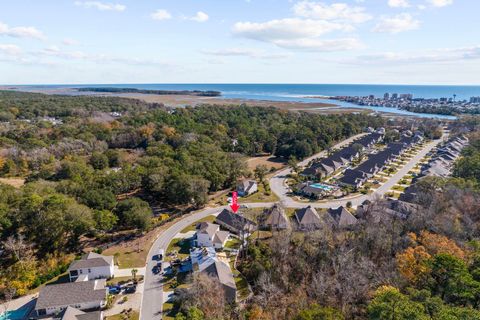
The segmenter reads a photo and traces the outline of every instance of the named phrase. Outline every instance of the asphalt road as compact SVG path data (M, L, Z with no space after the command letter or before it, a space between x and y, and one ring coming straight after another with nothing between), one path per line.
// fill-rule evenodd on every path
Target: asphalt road
M218 213L227 206L221 207L207 208L189 215L179 221L162 233L154 243L148 254L146 266L145 286L140 314L140 320L158 320L162 318L163 293L160 275L154 275L152 271L157 262L154 258L162 248L166 252L167 247L174 237L182 230L192 224L210 215ZM287 195L289 191L285 183L286 177L291 171L291 169L284 169L270 179L270 185L271 189L278 196L285 207L296 208L302 208L308 205L318 208L335 208L341 206L346 206L347 202L351 202L353 206L357 206L368 199L370 200L382 196L387 192L412 169L430 151L444 139L440 139L431 142L427 145L401 169L371 195L363 195L324 202L313 202L307 203L294 201ZM326 156L326 150L313 156L301 162L300 165L304 166L313 159ZM334 146L334 148L339 148L351 143L355 139L365 134L361 134L350 138ZM250 207L270 207L274 203L246 203Z
M161 234L154 243L149 252L147 258L145 279L144 280L144 290L140 314L140 320L153 320L162 319L163 292L161 283L162 275L155 275L152 271L158 261L154 259L162 248L166 252L168 246L174 237L184 229L197 221L202 219L210 215L221 212L226 206L221 207L207 208L189 215L177 222ZM257 207L263 208L273 205L273 203L252 203L247 205L252 208Z

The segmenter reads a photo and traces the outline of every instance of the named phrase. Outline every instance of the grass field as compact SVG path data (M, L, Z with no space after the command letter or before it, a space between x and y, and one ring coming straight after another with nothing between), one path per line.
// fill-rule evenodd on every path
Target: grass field
M272 191L268 192L265 191L264 185L260 183L259 185L258 183L258 192L255 193L246 197L239 198L239 203L247 203L266 202L274 202L279 201L279 199Z
M271 168L278 169L283 168L286 164L285 159L269 156L265 156L261 157L253 157L248 159L247 162L247 168L253 171L256 167L260 165L264 165L270 170Z

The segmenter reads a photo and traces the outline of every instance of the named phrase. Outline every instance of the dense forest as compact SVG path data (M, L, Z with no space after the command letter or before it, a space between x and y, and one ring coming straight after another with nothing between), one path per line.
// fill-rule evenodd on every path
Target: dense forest
M475 132L470 135L471 145L464 150L462 158L455 164L454 177L448 179L433 177L422 178L417 183L416 203L406 219L384 213L388 203L380 199L371 203L362 214L361 223L353 229L347 230L324 228L316 232L302 233L291 231L274 232L272 237L265 240L252 239L238 267L253 287L254 294L248 301L246 308L239 311L224 303L224 308L213 307L211 296L216 301L225 301L213 280L200 277L194 279L194 285L185 292L180 291L179 307L182 312L177 319L231 319L268 320L278 319L311 320L315 319L428 320L480 319L480 174L480 137L477 126ZM458 124L453 133L479 121L472 118L465 122Z
M3 245L0 260L0 290L14 289L17 296L23 294L64 270L71 257L69 253L78 253L81 236L98 237L119 230L148 230L152 225L152 204L173 208L202 207L210 193L233 187L239 178L250 174L245 167L246 157L262 154L272 154L280 157L301 159L330 146L334 142L360 132L367 126L377 127L383 125L383 118L362 115L319 115L279 111L273 108L260 108L241 106L203 106L195 108L170 109L158 104L149 104L137 100L111 97L62 96L0 91L0 175L5 178L21 177L26 179L26 184L19 189L3 185L0 196L0 236Z
M184 95L201 96L212 97L221 96L221 92L217 91L200 91L196 90L192 91L180 90L182 91L164 90L150 90L130 88L106 87L83 87L76 90L83 92L88 92L111 93L137 93L146 94L169 95Z

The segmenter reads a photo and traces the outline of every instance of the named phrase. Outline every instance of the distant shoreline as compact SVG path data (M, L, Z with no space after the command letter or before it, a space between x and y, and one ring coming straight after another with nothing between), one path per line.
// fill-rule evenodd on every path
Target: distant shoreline
M208 96L184 94L155 94L151 93L147 94L138 92L117 92L101 91L79 90L76 88L45 88L33 87L11 86L0 86L0 90L10 90L24 92L63 95L74 95L105 96L120 97L141 100L148 103L160 103L170 107L183 107L190 106L195 107L203 104L222 105L242 105L262 107L274 107L282 110L297 111L331 114L358 112L365 112L365 110L358 108L345 108L333 103L305 102L278 101L255 99L246 99L226 98L222 96Z

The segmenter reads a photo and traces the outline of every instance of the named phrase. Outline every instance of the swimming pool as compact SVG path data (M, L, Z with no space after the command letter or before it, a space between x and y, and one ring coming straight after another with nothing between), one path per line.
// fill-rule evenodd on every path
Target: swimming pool
M330 186L320 183L316 183L309 186L311 186L311 187L324 190L327 191L332 191L334 187Z
M23 308L15 310L12 311L8 311L0 315L0 320L22 320L26 318L27 316L28 310L29 312L28 308Z

